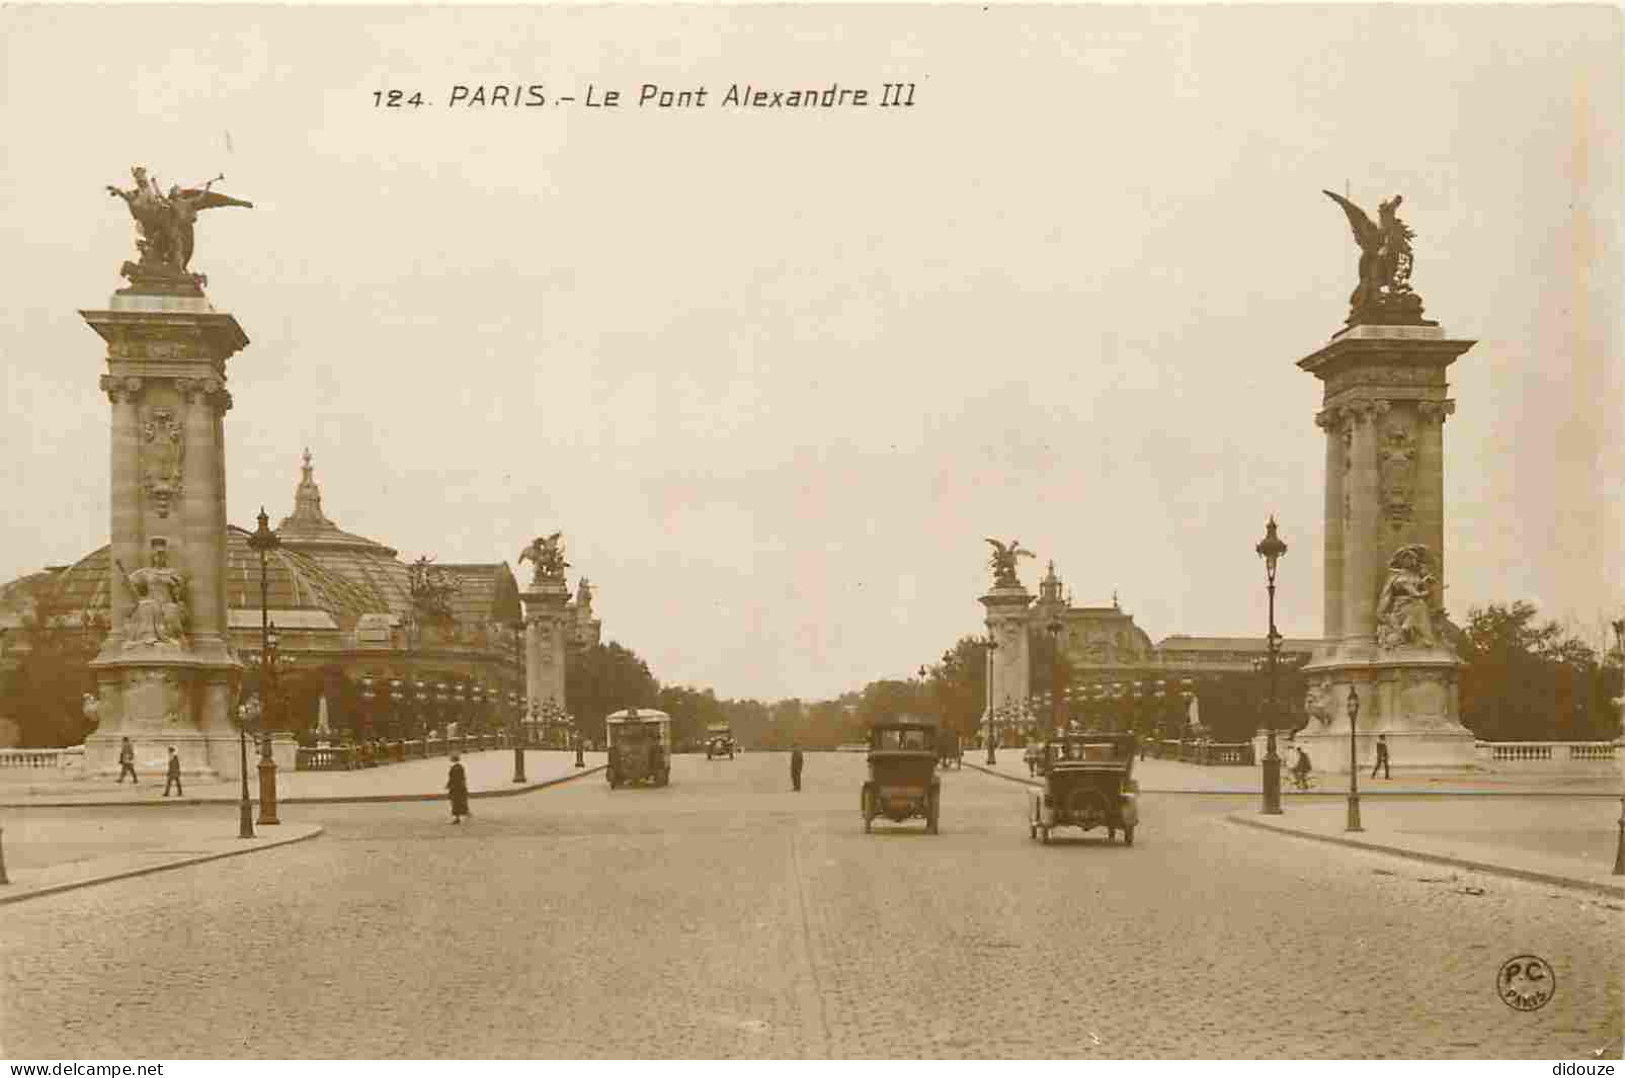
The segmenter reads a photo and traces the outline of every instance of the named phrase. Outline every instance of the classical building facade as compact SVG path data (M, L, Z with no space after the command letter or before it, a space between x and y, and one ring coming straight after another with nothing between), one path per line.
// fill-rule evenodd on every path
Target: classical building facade
M1038 598L1027 611L1027 630L1036 655L1053 654L1036 644L1053 641L1069 668L1062 711L1075 713L1088 702L1117 701L1125 706L1136 701L1177 700L1187 707L1192 696L1196 697L1198 717L1202 687L1218 678L1253 673L1256 663L1268 657L1264 637L1210 637L1175 634L1155 643L1114 596L1110 605L1076 606L1051 560L1040 584ZM1278 662L1294 666L1309 660L1319 640L1285 638ZM1039 727L1054 704L1047 695L1051 677L1036 660L1031 683L1046 695L1032 707ZM1290 715L1302 711L1294 702Z
M305 690L287 695L295 709L283 724L294 729L313 727L325 717L328 728L407 733L452 722L507 723L520 707L525 685L521 667L522 620L518 585L507 563L427 563L443 588L443 610L427 609L413 589L414 566L402 561L394 547L341 529L325 512L310 453L306 450L291 512L275 529L282 544L267 556L267 613L278 634L277 654L284 684ZM0 587L0 627L9 627L7 661L19 661L20 627L40 594L68 621L110 619L117 582L110 572L110 549L104 546L69 565L51 567ZM226 622L230 649L244 666L246 691L253 692L261 657L260 556L248 546L248 531L228 524L225 537ZM601 623L592 610L592 586L583 578L567 607L570 646L587 648L601 641Z

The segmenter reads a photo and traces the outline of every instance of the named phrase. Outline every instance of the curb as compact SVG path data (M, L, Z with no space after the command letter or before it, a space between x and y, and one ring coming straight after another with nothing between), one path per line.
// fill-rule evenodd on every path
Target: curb
M1361 788L1360 799L1420 799L1450 797L1564 798L1619 800L1621 794L1614 792L1539 790L1370 790ZM1143 794L1259 798L1261 790L1199 790L1183 788L1162 788L1142 786L1139 792ZM1282 790L1284 803L1301 800L1324 799L1346 800L1346 791L1316 789L1308 792ZM1004 780L1031 786L1043 786L1039 780L1009 775L978 764L965 763L975 770Z
M1593 893L1613 898L1625 898L1625 883L1613 884L1502 865L1447 855L1430 853L1354 839L1299 830L1263 823L1253 819L1233 815L1225 817L1230 823L1296 838L1311 840L1428 863L1437 864Z
M144 801L2 802L0 809L142 807L160 808L187 805L241 805L241 798L196 797L190 798L180 797L172 800ZM277 798L277 805L322 804L415 803L448 800L450 795L443 793L393 794ZM568 782L605 770L608 765L599 765L555 778L505 789L470 791L470 800L516 796ZM250 804L259 804L258 797L250 797Z
M165 864L143 866L95 877L47 886L14 894L0 893L0 906L62 893L115 881L182 868L217 860L269 850L316 838L326 832L320 825L311 825L311 830L303 834L271 840L248 847L192 856Z

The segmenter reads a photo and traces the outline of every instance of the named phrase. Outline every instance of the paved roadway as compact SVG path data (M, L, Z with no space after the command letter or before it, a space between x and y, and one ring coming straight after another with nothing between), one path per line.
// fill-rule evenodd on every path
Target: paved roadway
M1237 799L1170 796L1149 800L1134 849L1090 837L1043 848L1026 837L1023 786L968 770L946 775L941 836L883 823L865 837L857 811L862 755L809 753L804 793L789 792L785 756L747 753L730 762L680 757L670 788L610 791L598 776L524 797L477 801L472 824L450 827L442 804L299 806L329 830L312 843L7 906L0 922L0 1056L29 1057L1209 1057L1580 1057L1620 1040L1625 917L1618 904L1521 881L1482 877L1242 828L1225 822ZM1559 974L1555 1001L1534 1014L1511 1011L1493 993L1499 963L1523 951L1545 956Z

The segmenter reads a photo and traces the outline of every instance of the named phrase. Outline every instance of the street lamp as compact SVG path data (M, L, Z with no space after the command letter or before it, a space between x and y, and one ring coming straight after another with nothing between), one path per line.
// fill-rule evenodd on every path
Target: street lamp
M260 812L257 822L261 825L276 825L280 822L277 816L276 765L273 755L272 733L276 722L281 716L280 698L277 677L279 635L274 622L269 622L264 631L265 645L263 656L264 676L262 688L261 726L261 757L258 765L260 792Z
M1265 538L1256 545L1255 552L1265 560L1269 600L1268 657L1270 679L1268 701L1268 731L1265 757L1263 763L1263 802L1261 811L1265 814L1281 814L1280 759L1277 753L1276 738L1276 680L1277 658L1281 638L1276 630L1274 619L1275 584L1278 560L1287 552L1287 545L1277 536L1277 525L1272 516L1268 520Z
M993 672L994 668L993 653L1000 647L990 632L986 640L987 668L987 751L986 762L990 767L996 763L995 745L996 739L996 721L994 710Z
M1612 874L1618 876L1625 876L1625 792L1622 792L1618 837L1615 861ZM1616 638L1621 658L1622 682L1622 696L1625 696L1625 617L1611 622Z
M1360 702L1355 685L1351 683L1347 703L1347 710L1350 728L1350 757L1349 761L1350 787L1348 798L1346 832L1363 832L1361 824L1357 783L1358 769L1356 754L1356 731Z
M247 538L248 546L259 556L262 623L260 697L264 699L268 685L267 673L270 651L270 626L268 612L268 568L267 561L269 554L280 546L280 539L268 526L268 516L263 506L257 516L257 529ZM247 771L247 714L243 711L239 725L241 786L240 805L240 838L255 838L249 795ZM262 788L265 779L262 771Z

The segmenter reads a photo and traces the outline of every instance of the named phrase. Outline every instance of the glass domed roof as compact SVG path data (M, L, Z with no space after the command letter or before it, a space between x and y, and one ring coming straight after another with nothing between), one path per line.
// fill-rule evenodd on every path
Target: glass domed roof
M267 606L271 611L305 610L326 612L341 626L348 626L365 613L388 613L391 606L377 589L333 573L305 554L285 547L272 551L267 558ZM107 611L111 590L115 586L110 569L110 547L104 546L56 573L56 598L70 611ZM249 533L235 526L227 526L226 579L227 607L232 610L260 610L260 580L259 555L248 546Z

